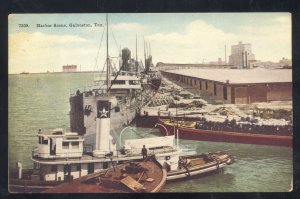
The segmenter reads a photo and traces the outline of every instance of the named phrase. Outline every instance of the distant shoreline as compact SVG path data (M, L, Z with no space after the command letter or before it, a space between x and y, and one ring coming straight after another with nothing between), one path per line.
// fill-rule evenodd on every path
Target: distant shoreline
M62 73L67 74L82 73L91 73L100 72L98 71L81 71L77 72L46 72L30 73L31 72L24 74L20 73L16 73L8 74L9 75L22 75L26 76L24 75L37 74L60 74Z

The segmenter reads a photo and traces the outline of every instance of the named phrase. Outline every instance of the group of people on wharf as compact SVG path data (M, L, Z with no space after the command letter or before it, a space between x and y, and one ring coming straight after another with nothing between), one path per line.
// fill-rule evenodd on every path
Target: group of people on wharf
M272 135L287 136L291 136L293 133L293 128L292 124L282 125L269 125L254 123L249 120L251 119L242 119L241 121L237 121L234 119L230 120L226 119L224 122L220 122L208 121L203 117L196 122L195 128L197 129L208 130L220 131L235 132L248 133L265 134Z

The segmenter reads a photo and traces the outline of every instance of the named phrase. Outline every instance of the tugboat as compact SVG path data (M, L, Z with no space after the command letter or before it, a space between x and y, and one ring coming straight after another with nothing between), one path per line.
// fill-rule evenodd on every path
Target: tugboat
M116 140L110 135L110 123L111 117L110 110L110 103L108 99L105 101L100 99L97 103L97 113L96 126L97 124L96 143L95 148L90 145L85 145L84 141L84 137L74 132L64 132L60 129L49 131L44 131L40 130L37 134L38 140L38 147L32 153L31 159L34 165L33 169L23 171L21 163L18 163L18 171L9 174L9 188L10 192L38 192L52 187L65 181L68 181L110 168L114 167L114 165L121 164L127 161L142 160L141 150L145 144L149 155L147 156L155 155L156 160L162 165L169 164L171 169L177 168L179 155L182 151L174 143L174 136L169 136L149 138L124 140L124 145L121 149L117 150ZM172 160L172 164L167 162ZM120 136L120 141L122 141Z
M66 182L60 185L48 190L44 191L44 193L133 193L158 192L163 189L166 182L167 173L165 169L156 161L154 156L150 156L142 161L133 161L124 163L103 171L91 174L75 180L72 182Z

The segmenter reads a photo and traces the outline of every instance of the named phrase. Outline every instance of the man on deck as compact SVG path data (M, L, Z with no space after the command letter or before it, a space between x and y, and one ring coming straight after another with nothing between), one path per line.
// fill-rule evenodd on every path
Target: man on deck
M145 146L144 144L141 152L143 157L144 160L147 156L147 148L146 150Z

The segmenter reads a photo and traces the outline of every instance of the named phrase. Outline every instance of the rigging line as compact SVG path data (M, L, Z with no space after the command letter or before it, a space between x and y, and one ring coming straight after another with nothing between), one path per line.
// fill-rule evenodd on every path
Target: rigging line
M111 80L111 84L109 88L107 89L110 90L114 82L115 81L122 70L122 67L120 67L120 68L113 80L112 82Z
M117 48L120 53L121 50L118 46L118 44L115 38L113 31L111 27L109 27L111 31L113 37Z
M101 73L101 74L104 73L104 70L106 66L107 62L105 61L103 65L103 67Z
M112 67L115 73L116 72L118 71L116 67L116 63L117 65L116 61L113 61L112 59L112 64L113 62Z
M153 130L157 128L156 127L152 127L152 128L146 131L145 131L144 136L145 138L146 134L147 134ZM131 130L136 133L139 134L140 134L139 131L136 130L132 128L129 130ZM143 136L141 135L140 135L141 137Z
M100 50L102 43L105 30L105 27L102 32L102 34L100 42L98 49L98 51L96 57L95 65L94 69L94 71L96 66L98 70L98 68L97 64Z

